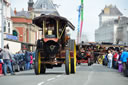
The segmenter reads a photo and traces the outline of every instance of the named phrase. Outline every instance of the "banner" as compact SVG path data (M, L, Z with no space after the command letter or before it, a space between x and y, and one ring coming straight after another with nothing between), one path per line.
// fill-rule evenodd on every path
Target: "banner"
M77 43L79 43L80 30L80 14L81 10L81 6L80 4L78 11L78 22L77 35Z
M83 25L83 6L84 8L83 0L81 0L81 20L80 33L80 40L81 38Z

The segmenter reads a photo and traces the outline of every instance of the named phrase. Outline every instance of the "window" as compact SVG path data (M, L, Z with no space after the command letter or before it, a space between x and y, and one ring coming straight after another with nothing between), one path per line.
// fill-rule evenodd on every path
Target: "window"
M6 32L6 22L4 22L4 32Z
M13 30L13 36L18 36L18 34L16 30Z
M10 27L10 22L8 22L8 27Z
M10 22L8 22L8 33L10 33Z

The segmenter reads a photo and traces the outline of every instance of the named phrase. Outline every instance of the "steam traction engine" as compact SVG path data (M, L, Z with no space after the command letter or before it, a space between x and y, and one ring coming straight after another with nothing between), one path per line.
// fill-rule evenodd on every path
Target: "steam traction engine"
M73 31L75 28L70 21L69 23L69 21L66 18L58 16L52 15L42 15L39 17L37 17L33 19L33 24L34 24L41 28L42 34L42 39L39 39L37 42L36 54L35 61L35 73L36 75L40 74L44 74L45 73L47 68L60 67L63 65L61 64L65 64L65 71L68 76L71 73L75 73L76 71L76 47L75 40L71 40L67 33L66 28L66 27L70 27Z
M94 62L94 58L92 54L94 54L92 52L91 45L88 45L84 43L81 43L77 45L77 63L79 64L84 63L88 63L88 66L91 66L93 63Z

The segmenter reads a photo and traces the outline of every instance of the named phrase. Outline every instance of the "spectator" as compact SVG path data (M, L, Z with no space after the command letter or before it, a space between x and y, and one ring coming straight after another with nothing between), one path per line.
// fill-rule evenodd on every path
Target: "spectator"
M121 48L119 55L118 64L118 72L122 72L123 70L123 66L121 60L120 62L121 55L123 51Z
M2 53L4 64L3 65L4 71L4 75L7 75L7 67L8 65L11 75L15 75L14 74L12 70L11 59L11 55L9 51L9 49L6 49L9 47L5 46L4 47L4 51L3 49Z
M113 57L113 68L116 68L117 70L118 66L118 61L119 55L117 50L115 50Z
M108 67L111 68L112 66L112 58L113 56L110 50L108 52L108 57L107 55L108 59Z
M30 53L30 59L31 57L30 65L30 69L32 69L33 59L32 53Z
M25 69L28 70L29 70L30 66L30 62L31 60L30 55L28 51L26 51L25 54L25 60L26 64Z
M2 50L0 47L0 75L2 75L2 70L3 58L1 54Z
M124 52L122 52L120 59L122 61L123 65L123 70L125 74L126 65L128 57L128 51L127 53L128 49L126 48L125 47Z
M94 48L94 53L93 51L94 55L94 62L96 63L97 62L97 58L99 55L98 49Z
M120 60L123 62L121 63L126 63L127 61L128 55L127 48L125 48L121 55Z

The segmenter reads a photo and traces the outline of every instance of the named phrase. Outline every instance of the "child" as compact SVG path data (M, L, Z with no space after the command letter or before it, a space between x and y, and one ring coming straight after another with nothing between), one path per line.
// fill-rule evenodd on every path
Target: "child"
M31 53L30 54L30 59L31 57L30 65L30 69L32 69L33 59L33 57Z

